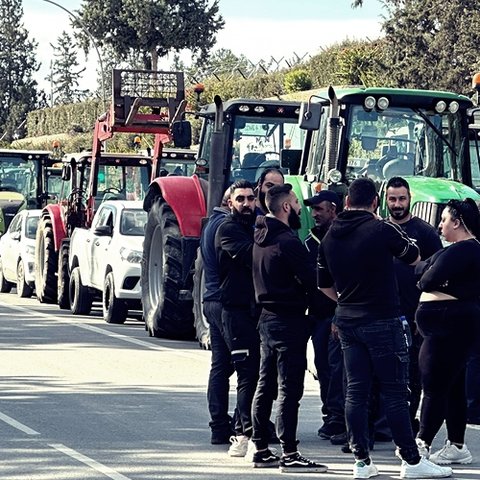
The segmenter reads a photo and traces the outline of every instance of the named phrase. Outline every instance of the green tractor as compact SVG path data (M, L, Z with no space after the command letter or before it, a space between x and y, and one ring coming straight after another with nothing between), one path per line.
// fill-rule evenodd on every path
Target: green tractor
M377 185L381 200L379 214L387 216L385 186L388 179L394 176L402 176L409 182L412 194L411 212L437 227L444 206L449 200L470 197L478 201L480 196L472 187L471 154L477 155L469 145L469 123L471 119L472 101L467 97L449 92L406 89L380 88L352 88L336 90L332 86L325 92L316 92L303 104L299 121L300 127L308 131L304 160L306 178L316 189L329 188L344 197L350 183L357 177L370 177Z
M24 208L33 209L40 209L55 199L59 189L61 168L57 166L57 161L50 151L39 151L0 149L0 235L5 232L16 213Z

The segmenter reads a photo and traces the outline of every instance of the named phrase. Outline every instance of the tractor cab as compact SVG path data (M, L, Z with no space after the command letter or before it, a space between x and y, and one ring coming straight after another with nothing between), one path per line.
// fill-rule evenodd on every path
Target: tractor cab
M312 95L309 103L303 105L300 125L312 133L306 171L309 181L320 183L320 188L329 188L344 196L348 186L356 177L370 177L377 185L381 198L380 215L387 216L387 210L384 192L387 181L394 176L403 176L409 182L412 194L412 213L437 226L443 207L449 199L470 196L476 200L480 197L473 189L468 132L468 112L473 103L466 97L448 92L382 88L354 88L334 91L333 87L329 92Z

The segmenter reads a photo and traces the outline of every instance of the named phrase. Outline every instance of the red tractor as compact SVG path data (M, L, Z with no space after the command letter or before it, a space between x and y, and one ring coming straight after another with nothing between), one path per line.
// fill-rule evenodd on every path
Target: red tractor
M154 134L164 142L171 140L171 126L184 104L184 73L135 70L113 70L112 103L109 110L96 121L92 151L68 155L65 163L63 179L70 182L69 194L63 196L57 204L46 206L43 210L37 233L36 250L36 277L35 286L38 299L42 302L59 304L61 308L69 308L68 288L69 280L68 264L69 240L74 227L89 227L97 207L102 200L115 198L133 200L142 200L151 180L160 173L152 169L152 161L148 156L135 154L106 153L102 150L103 142L109 139L117 132L129 133Z

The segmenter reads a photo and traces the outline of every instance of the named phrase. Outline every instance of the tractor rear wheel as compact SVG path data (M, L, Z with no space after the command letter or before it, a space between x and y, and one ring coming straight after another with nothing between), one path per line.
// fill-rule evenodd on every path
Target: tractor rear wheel
M204 278L203 260L200 249L197 250L197 256L195 262L195 270L193 278L193 289L192 293L193 297L193 302L194 324L196 332L196 337L201 348L210 349L210 342L209 325L203 312L203 294L205 289Z
M57 296L57 300L58 304L61 309L70 309L69 286L70 281L69 264L69 247L70 239L63 239L59 250L58 267L58 273Z
M142 300L146 329L150 336L183 339L194 339L192 303L191 299L182 294L185 288L182 276L183 245L178 222L174 213L162 198L158 196L149 212L145 233L144 250L142 265Z
M57 253L55 250L55 246L53 230L51 220L49 216L45 216L39 220L36 238L36 264L35 287L37 299L42 303L56 303L57 277L56 278L57 268Z

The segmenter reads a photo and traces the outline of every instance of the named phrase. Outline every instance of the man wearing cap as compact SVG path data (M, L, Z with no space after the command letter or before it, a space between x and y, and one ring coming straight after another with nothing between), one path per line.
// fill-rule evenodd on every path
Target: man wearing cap
M315 297L315 303L309 306L309 317L311 321L312 331L311 337L314 350L314 361L318 379L320 384L320 396L322 404L323 424L317 434L324 439L338 438L337 445L345 442L346 432L344 413L343 368L343 359L339 341L337 336L331 332L332 320L337 303L325 296ZM312 197L304 200L305 206L311 207L311 214L315 223L305 241L311 262L315 267L317 262L318 246L336 217L341 205L341 200L335 192L328 190L321 190Z

